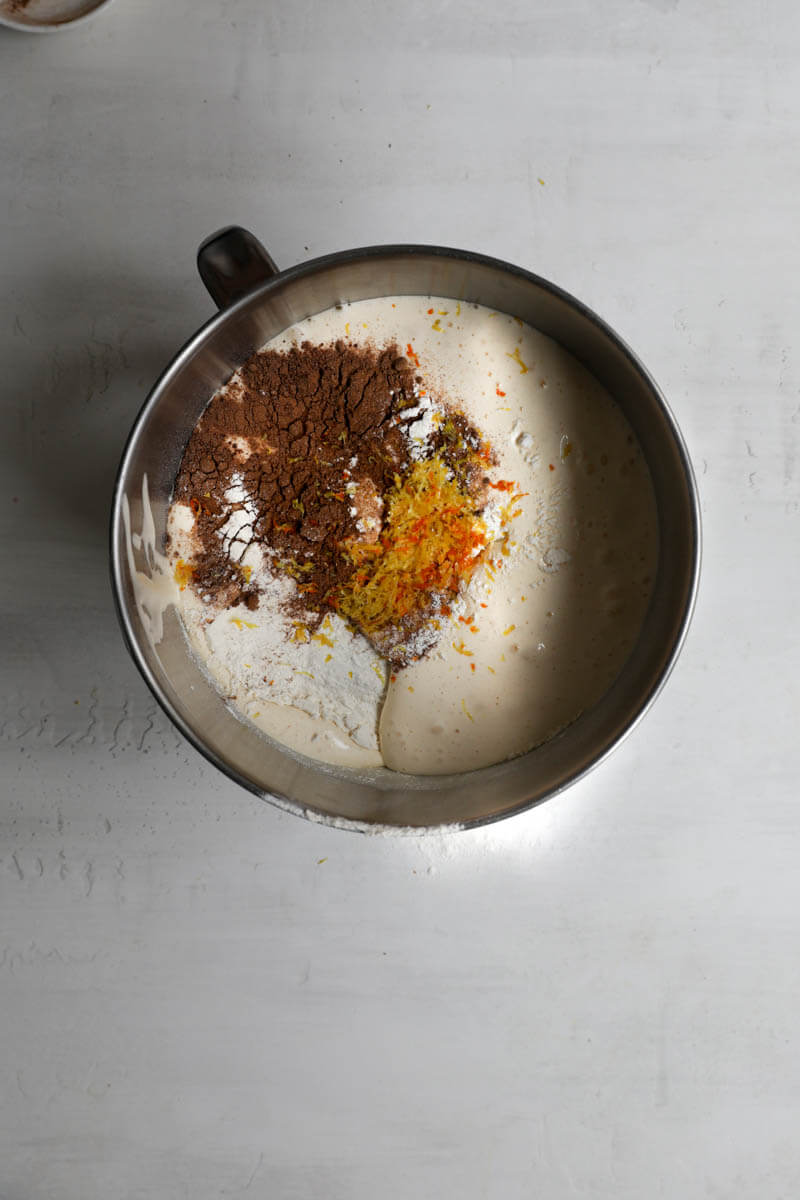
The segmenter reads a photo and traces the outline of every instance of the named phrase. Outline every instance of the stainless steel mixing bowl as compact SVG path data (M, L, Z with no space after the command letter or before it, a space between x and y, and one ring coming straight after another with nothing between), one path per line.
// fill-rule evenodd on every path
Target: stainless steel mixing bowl
M442 826L474 826L506 817L555 795L599 763L636 724L664 684L684 640L697 588L700 553L699 505L693 473L682 437L659 389L635 355L599 317L557 287L518 267L484 256L446 248L408 245L379 246L333 254L281 272L252 234L234 226L210 237L197 254L200 273L220 310L178 354L155 385L135 423L120 465L111 518L111 562L113 586L123 631L133 657L158 701L185 736L217 767L252 792L300 815L353 828L427 829ZM125 541L123 506L127 497L134 529L142 528L142 479L147 477L157 543L163 538L172 488L187 439L211 396L253 351L291 324L341 302L398 294L441 296L480 304L519 317L557 341L581 361L618 401L639 440L651 471L659 517L660 555L653 596L638 642L620 675L602 700L557 736L521 757L470 773L436 777L406 776L385 770L353 771L325 767L290 753L233 715L190 655L174 612L169 612L161 642L151 645L136 607Z

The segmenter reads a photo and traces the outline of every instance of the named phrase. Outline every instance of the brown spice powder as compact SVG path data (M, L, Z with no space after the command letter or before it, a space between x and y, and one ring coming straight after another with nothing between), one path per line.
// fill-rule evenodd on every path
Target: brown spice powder
M341 546L349 539L376 540L380 529L383 497L410 465L405 412L416 405L419 377L397 346L367 347L340 342L326 345L303 344L285 351L259 351L249 358L233 381L212 399L189 439L176 483L174 499L191 504L200 550L193 564L193 588L216 603L231 606L242 603L255 610L258 604L257 581L250 581L224 548L220 532L233 510L245 507L228 497L236 486L247 494L254 517L244 536L274 551L273 565L297 580L296 612L312 613L311 626L318 625L335 602L335 592L351 578L356 567ZM483 470L476 471L475 449L481 446L480 436L461 415L451 414L431 441L431 453L439 452L465 487L477 492L483 483ZM384 652L393 639L380 643ZM243 541L239 560L248 546Z

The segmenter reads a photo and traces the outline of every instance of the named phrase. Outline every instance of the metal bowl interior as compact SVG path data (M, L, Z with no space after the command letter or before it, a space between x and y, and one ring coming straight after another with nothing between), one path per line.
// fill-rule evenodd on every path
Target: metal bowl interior
M212 319L179 354L155 386L134 427L122 461L113 506L111 537L112 575L121 622L133 656L158 700L185 735L220 769L258 795L310 818L358 828L390 827L408 829L475 825L497 820L553 796L597 764L635 724L663 685L682 643L693 606L699 567L699 521L695 482L682 438L656 385L632 353L608 327L580 303L532 274L487 257L429 247L389 246L332 255L282 273ZM251 353L290 324L339 303L383 295L431 295L478 303L519 317L563 345L595 375L618 401L640 442L652 475L659 520L660 556L653 596L638 642L624 668L602 700L554 738L521 757L470 773L447 776L404 776L387 770L351 771L325 767L287 751L233 715L190 656L176 616L170 611L158 646L149 642L135 605L125 539L123 503L127 497L133 530L142 528L142 482L146 476L157 541L163 536L172 487L187 439L209 399Z

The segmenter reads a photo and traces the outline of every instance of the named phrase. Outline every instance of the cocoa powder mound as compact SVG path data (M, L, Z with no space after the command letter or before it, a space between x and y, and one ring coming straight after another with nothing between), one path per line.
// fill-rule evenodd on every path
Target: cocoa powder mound
M173 496L193 506L201 549L194 565L193 586L202 594L227 605L258 606L258 593L225 551L219 532L233 509L245 507L229 497L243 490L248 496L248 513L256 512L245 536L274 550L276 563L298 580L298 606L316 613L321 621L333 590L348 579L355 568L338 547L348 538L378 536L365 530L364 515L379 525L380 506L377 501L409 463L401 412L415 403L415 379L412 367L395 346L368 348L338 342L332 345L303 345L284 351L260 351L249 358L231 384L212 399L188 441Z

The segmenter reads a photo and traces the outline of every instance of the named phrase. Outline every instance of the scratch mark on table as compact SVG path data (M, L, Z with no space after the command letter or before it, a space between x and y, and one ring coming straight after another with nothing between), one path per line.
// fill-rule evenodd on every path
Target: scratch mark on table
M97 709L99 701L97 690L94 686L91 690L91 702L87 713L88 723L85 731L75 740L74 745L76 746L82 742L87 741L91 744L95 740L91 736L97 724Z
M112 742L109 748L109 752L116 750L119 744L119 733L124 723L129 717L129 706L130 702L129 697L126 697L122 707L122 713L115 725L112 734Z
M147 723L140 737L137 748L141 752L144 748L145 740L154 727L154 720L157 709L156 711L155 705L148 713L146 716Z
M263 1164L264 1158L263 1152L261 1153L257 1162L248 1180L243 1189L243 1193L249 1190Z

